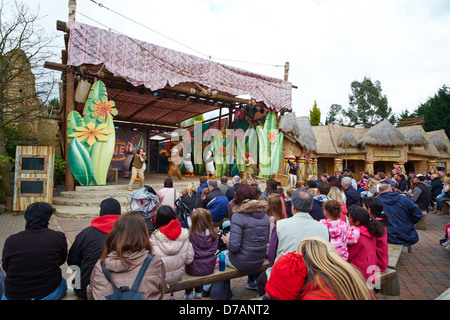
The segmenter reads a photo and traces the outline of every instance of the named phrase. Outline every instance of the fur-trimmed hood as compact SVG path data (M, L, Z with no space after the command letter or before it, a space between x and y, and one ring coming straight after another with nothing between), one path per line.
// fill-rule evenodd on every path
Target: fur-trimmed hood
M236 206L233 207L233 212L249 213L254 212L267 212L268 206L267 201L265 200L251 200L244 202L240 205Z

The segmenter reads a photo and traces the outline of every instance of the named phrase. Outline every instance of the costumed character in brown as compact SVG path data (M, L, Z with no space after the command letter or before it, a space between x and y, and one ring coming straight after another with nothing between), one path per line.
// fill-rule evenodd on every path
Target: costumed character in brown
M171 145L170 148L170 154L167 150L163 150L165 149L159 151L159 154L168 158L169 165L168 166L168 178L172 179L171 178L174 173L180 180L184 180L185 179L182 175L179 168L178 164L174 163L174 160L176 160L176 158L179 158L177 145Z

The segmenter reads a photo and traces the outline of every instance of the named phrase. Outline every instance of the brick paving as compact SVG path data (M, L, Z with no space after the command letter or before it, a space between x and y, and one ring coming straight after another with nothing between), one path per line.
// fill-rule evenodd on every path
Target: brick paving
M450 252L439 244L439 240L443 237L444 233L443 228L450 222L449 215L441 215L429 214L427 218L427 230L418 230L420 241L412 247L412 252L402 253L398 263L398 268L400 283L400 296L396 297L390 297L378 294L379 300L431 300L435 299L446 290L450 287ZM19 232L24 230L25 222L23 214L14 215L10 212L0 214L0 260L3 249L4 242L9 235ZM50 228L65 232L68 242L69 249L75 237L81 230L90 224L90 220L84 220L68 219L52 216L50 223ZM247 277L231 280L231 286L233 294L232 300L248 300L256 297L256 292L245 288L244 282ZM183 299L184 291L175 293L173 297L176 301ZM70 274L67 273L67 267L65 264L62 268L64 276L67 278ZM167 294L166 299L171 298Z

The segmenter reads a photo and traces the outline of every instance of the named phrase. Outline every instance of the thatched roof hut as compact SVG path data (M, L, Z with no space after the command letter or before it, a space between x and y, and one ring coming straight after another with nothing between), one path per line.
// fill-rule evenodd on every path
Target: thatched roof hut
M317 148L316 143L317 141L310 123L309 117L305 116L303 117L296 117L299 129L299 136L298 140L307 151L312 152L316 152Z
M350 147L356 147L358 146L358 142L350 131L346 131L344 130L337 143L338 146L343 148Z
M424 136L421 131L417 130L412 130L404 133L405 138L407 138L410 142L411 145L416 146L423 146L427 144L426 138Z
M439 151L443 151L447 150L447 146L441 139L438 135L434 135L430 138L431 140L435 146Z
M357 142L363 146L369 145L386 146L402 146L410 144L409 140L387 120L383 120L383 121L369 129L366 134Z
M282 116L280 118L278 128L279 126L279 129L286 133L290 134L293 138L299 139L300 133L300 128L297 121L296 117L295 112L289 112L291 113L286 113Z

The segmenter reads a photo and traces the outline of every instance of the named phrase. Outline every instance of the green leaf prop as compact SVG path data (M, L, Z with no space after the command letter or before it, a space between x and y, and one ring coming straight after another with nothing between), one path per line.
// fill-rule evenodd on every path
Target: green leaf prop
M68 160L71 171L73 175L76 179L82 185L89 185L94 181L94 177L91 160L89 153L83 145L79 142L77 138L74 138L69 146L68 153Z
M109 129L113 132L107 135L108 139L105 141L98 141L93 144L90 154L91 156L92 166L95 179L97 185L105 185L108 171L113 156L115 145L115 131L113 121L111 116L107 113L106 120L106 125L105 129Z
M277 125L277 121L275 112L271 111L267 116L264 125L264 127L260 126L257 127L258 140L259 144L259 149L260 175L264 177L269 177L273 174L277 173L280 164L281 158L282 149L283 141L283 134L278 132Z

